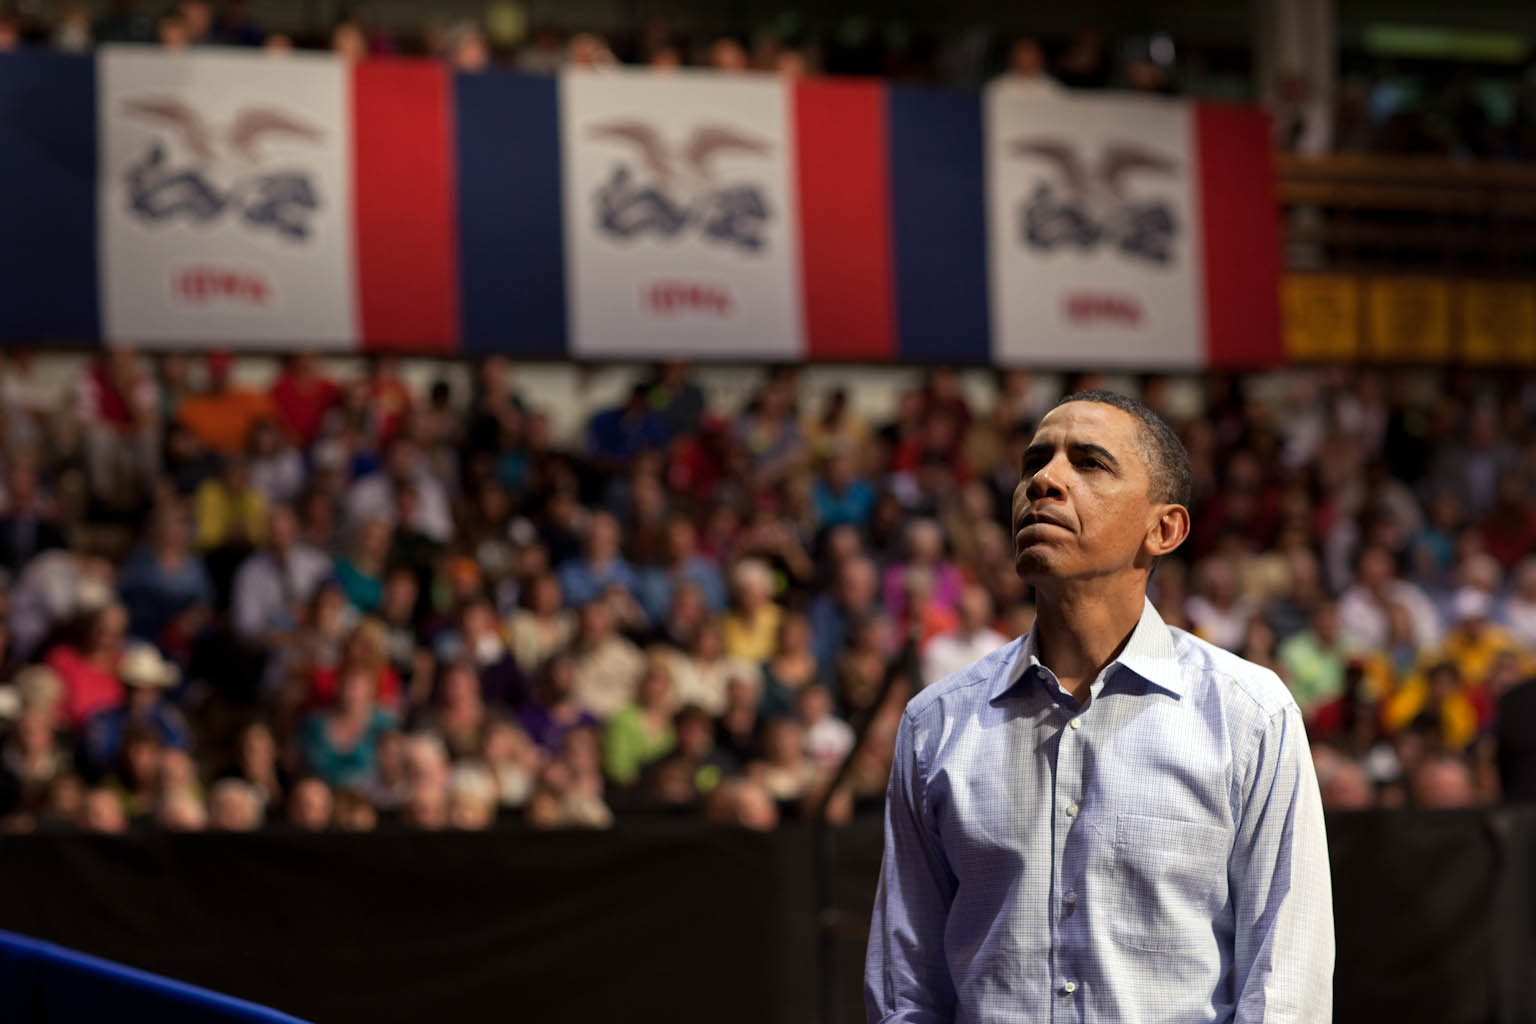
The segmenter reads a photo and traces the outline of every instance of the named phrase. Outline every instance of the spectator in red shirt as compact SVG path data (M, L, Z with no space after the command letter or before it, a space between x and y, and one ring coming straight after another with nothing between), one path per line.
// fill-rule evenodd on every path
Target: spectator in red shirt
M345 679L350 672L368 674L376 681L375 698L378 704L390 711L399 708L401 697L401 681L388 660L388 634L382 623L369 617L355 627L345 642L340 662L336 665L319 667L312 673L309 704L313 707L326 707L337 700L338 679Z
M400 377L398 359L392 356L379 356L373 360L367 387L373 413L378 444L381 448L388 445L399 431L412 409L412 399L408 389Z
M91 715L117 707L124 701L124 689L118 677L118 666L128 628L128 616L123 604L112 603L96 611L86 622L83 636L78 644L59 644L48 653L46 662L58 676L64 688L63 712L68 728L78 729Z
M1478 526L1486 550L1508 571L1522 559L1536 549L1536 508L1526 497L1524 476L1515 471L1506 471L1499 477L1494 504Z
M291 357L273 385L271 397L282 423L297 442L306 447L315 440L326 412L340 400L342 391L335 383L320 375L316 357L311 353L300 353Z

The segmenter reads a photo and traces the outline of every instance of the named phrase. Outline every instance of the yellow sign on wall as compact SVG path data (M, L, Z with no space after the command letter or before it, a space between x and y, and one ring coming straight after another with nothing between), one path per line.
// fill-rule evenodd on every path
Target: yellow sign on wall
M1505 365L1536 362L1536 286L1526 283L1492 282L1464 282L1460 288L1459 318L1461 331L1461 355L1470 363Z
M1369 336L1369 354L1376 359L1410 362L1444 362L1451 356L1451 285L1447 280L1430 277L1382 277L1370 280L1368 287L1370 321Z
M1282 282L1281 300L1284 342L1288 358L1299 361L1352 360L1360 353L1360 303L1358 282L1351 276L1326 274L1287 275Z

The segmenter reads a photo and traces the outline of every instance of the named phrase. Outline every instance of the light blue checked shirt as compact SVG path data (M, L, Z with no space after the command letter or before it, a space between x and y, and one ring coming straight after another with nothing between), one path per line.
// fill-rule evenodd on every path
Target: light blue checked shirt
M866 996L869 1021L887 1024L1086 1022L1097 1024L1228 1022L1325 1022L1330 1020L1334 947L1329 868L1320 796L1298 708L1278 676L1164 623L1149 602L1120 656L1094 680L1085 709L1036 658L1031 633L920 692L908 705L899 730L887 801L884 860L867 955Z

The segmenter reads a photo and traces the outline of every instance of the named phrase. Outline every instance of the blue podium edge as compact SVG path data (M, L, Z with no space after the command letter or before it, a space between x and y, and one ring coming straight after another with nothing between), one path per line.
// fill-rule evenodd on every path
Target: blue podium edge
M10 957L16 967L44 969L63 967L107 979L139 985L162 996L210 1011L222 1011L230 1020L255 1024L310 1024L304 1020L258 1004L69 949L56 944L0 929L0 958Z

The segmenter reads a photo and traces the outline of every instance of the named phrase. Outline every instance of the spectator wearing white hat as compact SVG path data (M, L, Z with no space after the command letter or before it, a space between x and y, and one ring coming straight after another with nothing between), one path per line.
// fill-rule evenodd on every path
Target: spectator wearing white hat
M1518 652L1519 643L1510 631L1491 621L1493 599L1485 591L1471 587L1463 587L1456 592L1451 603L1453 626L1446 637L1441 655L1455 663L1466 681L1473 686L1483 686L1500 654Z
M180 673L175 665L167 661L153 645L145 643L131 643L118 663L117 675L124 687L126 696L121 704L92 715L84 724L82 751L85 764L104 770L117 759L121 751L124 737L130 729L141 729L155 735L166 748L184 750L190 749L191 734L184 716L164 695L179 681Z

